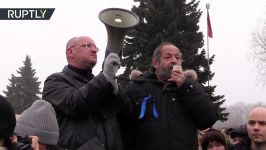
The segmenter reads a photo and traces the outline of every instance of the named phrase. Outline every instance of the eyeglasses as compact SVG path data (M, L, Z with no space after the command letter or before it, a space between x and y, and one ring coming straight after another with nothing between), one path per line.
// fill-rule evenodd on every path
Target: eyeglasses
M96 45L95 47L95 44L88 43L86 44L81 44L75 45L69 48L72 48L80 46L86 48L91 48L89 49L95 48L97 53L98 51L99 53L99 49Z

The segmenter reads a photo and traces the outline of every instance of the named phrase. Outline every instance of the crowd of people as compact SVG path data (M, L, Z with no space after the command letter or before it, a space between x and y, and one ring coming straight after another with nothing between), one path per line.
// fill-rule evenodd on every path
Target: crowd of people
M248 113L247 120L248 120L246 124L240 125L239 127L235 128L219 129L221 130L213 129L207 129L206 131L200 132L203 136L199 136L199 143L201 143L201 150L266 150L266 108L264 107L255 107Z
M231 128L223 130L213 129L213 125L218 119L217 107L212 103L204 89L197 81L197 76L194 71L182 69L182 54L180 49L174 44L167 42L160 43L154 51L150 69L144 72L132 71L129 78L140 79L130 81L126 87L121 88L115 76L120 66L120 57L115 53L108 54L103 64L103 71L96 76L92 74L92 70L97 62L97 55L98 49L92 38L85 36L70 38L66 45L66 56L68 64L64 67L62 71L48 76L44 83L42 100L37 100L27 109L22 113L16 116L12 107L6 99L1 95L0 100L0 150L26 149L43 150L266 150L266 107L257 107L251 110L247 117L248 122L237 130Z

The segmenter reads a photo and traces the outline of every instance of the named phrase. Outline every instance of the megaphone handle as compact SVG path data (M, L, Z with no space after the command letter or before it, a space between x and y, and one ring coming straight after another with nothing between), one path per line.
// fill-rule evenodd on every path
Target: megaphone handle
M107 48L105 52L105 57L103 58L106 58L109 54L110 52Z
M105 58L109 55L110 52L106 47L105 55L104 59ZM121 59L122 56L122 50L121 50L118 55Z
M110 53L110 51L106 48L104 60L102 65L102 69L103 69L105 60L106 58ZM121 60L122 56L122 51L120 51L118 55L120 58Z

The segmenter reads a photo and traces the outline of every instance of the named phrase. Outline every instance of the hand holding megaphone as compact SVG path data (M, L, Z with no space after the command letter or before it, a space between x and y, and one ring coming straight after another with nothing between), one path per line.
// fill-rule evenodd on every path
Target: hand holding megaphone
M114 94L117 94L118 90L118 84L116 78L115 80L115 76L121 64L120 59L118 55L119 54L114 53L110 53L106 58L104 64L103 70L103 74L107 80L108 81L113 85L114 89Z

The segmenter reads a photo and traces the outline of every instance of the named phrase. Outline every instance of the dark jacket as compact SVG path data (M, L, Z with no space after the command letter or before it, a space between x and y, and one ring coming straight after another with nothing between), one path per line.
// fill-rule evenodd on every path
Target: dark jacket
M8 150L33 150L33 148L32 148L30 143L27 143L15 142L16 143L12 143L5 147L6 146L2 147ZM0 149L2 148L1 146Z
M95 77L94 77L90 71L86 77L74 71L67 66L61 72L50 75L46 80L44 84L43 95L42 99L49 101L53 106L56 112L58 122L60 130L58 145L65 149L93 150L97 149L117 150L121 150L121 142L120 133L117 125L116 116L120 106L120 100L112 92L114 87L105 78L102 73Z
M217 119L217 109L210 101L208 96L204 91L203 87L195 81L191 79L187 79L181 87L177 88L176 85L170 84L165 84L158 81L156 75L151 71L144 74L140 79L145 81L139 81L133 82L127 87L126 94L129 98L127 102L129 105L129 112L131 120L127 120L127 123L123 122L121 123L123 128L124 137L126 144L126 149L139 150L198 150L197 135L197 129L204 129L213 125ZM146 98L146 103L144 102Z
M247 124L245 124L247 123L243 124L236 128L231 128L231 129L228 134L232 138L238 137L240 141L236 144L231 144L230 149L231 150L250 150L251 148L251 141L249 137L248 138L247 128Z

